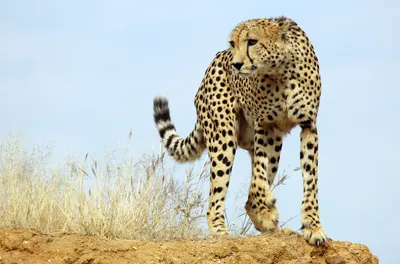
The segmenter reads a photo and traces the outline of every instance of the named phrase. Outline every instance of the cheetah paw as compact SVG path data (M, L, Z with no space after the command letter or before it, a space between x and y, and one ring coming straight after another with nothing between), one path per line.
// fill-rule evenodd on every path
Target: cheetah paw
M229 236L229 233L226 227L222 228L223 227L213 227L208 230L210 230L210 234L215 237L218 237Z
M268 210L261 212L251 210L251 209L246 211L252 221L254 225L255 229L262 233L272 233L279 230L277 225L279 216L277 211L275 207Z
M306 241L310 244L314 246L324 246L328 239L322 227L309 227L303 229L303 234Z
M270 219L260 218L256 220L253 220L253 222L255 229L262 233L272 233L278 231L277 223L278 222Z

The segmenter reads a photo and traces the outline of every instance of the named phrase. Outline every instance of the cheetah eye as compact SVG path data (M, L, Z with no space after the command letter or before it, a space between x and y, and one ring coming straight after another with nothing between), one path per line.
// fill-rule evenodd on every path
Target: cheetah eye
M248 42L248 46L252 46L256 44L258 41L258 40L253 39L249 39Z
M231 41L229 42L231 47L234 48L235 46L235 45L233 41Z

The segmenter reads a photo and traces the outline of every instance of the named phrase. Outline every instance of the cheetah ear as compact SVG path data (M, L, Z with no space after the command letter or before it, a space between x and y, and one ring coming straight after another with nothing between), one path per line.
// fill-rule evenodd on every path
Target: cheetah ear
M287 32L288 32L292 24L293 23L289 20L285 20L287 21L283 21L279 23L280 30L279 31L279 35L282 39L286 39Z

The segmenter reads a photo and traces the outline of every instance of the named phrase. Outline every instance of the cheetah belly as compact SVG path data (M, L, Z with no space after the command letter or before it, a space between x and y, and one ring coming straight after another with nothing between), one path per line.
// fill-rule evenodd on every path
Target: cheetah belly
M237 112L238 128L238 135L237 133L238 141L238 145L242 148L248 150L252 150L254 145L254 123L252 119L247 115L243 109L237 109L236 112Z

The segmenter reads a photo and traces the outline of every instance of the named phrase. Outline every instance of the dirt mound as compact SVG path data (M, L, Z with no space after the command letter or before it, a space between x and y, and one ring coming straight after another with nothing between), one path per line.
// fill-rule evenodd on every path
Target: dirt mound
M235 238L192 240L182 240L159 243L125 240L110 239L72 234L43 234L34 230L12 229L0 229L0 263L53 263L82 264L117 263L121 264L128 263L255 263L326 263L330 264L351 263L378 263L377 257L373 255L366 246L347 242L331 241L324 247L315 248L308 245L300 235L287 235L282 233L244 238Z

